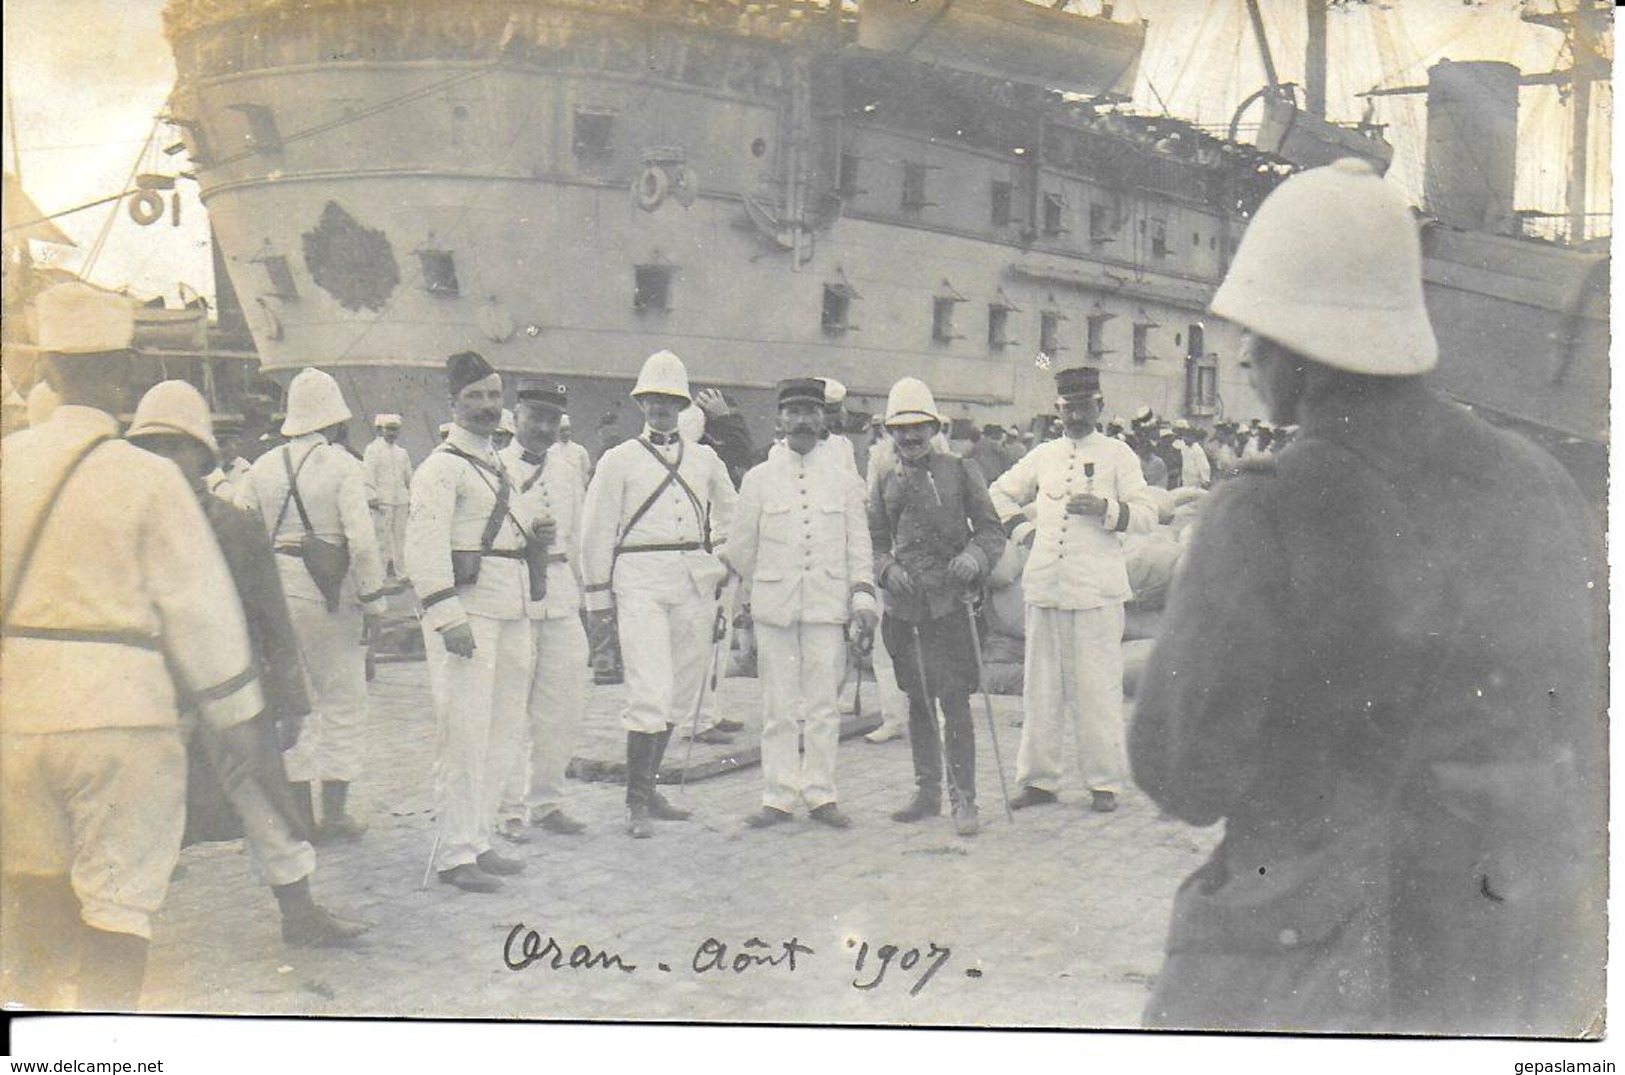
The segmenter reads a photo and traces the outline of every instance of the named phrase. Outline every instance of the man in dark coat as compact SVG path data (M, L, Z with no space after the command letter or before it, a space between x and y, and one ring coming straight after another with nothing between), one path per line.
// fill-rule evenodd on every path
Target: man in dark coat
M340 946L352 943L366 931L365 925L338 917L314 901L308 881L317 860L308 838L314 826L308 795L303 798L303 812L287 780L280 753L297 740L302 720L311 709L298 649L269 539L257 517L206 491L206 477L217 466L207 404L195 388L183 381L168 381L151 388L139 404L127 436L132 443L174 461L197 494L231 574L243 610L265 700L265 710L250 722L258 727L260 748L253 762L235 757L205 723L195 728L192 749L200 750L208 769L192 771L217 777L226 801L207 805L235 812L236 818L196 816L201 801L197 779L189 796L188 832L207 840L243 836L265 882L270 886L280 906L284 941L293 946ZM236 820L234 831L221 828Z
M1289 179L1258 211L1212 310L1242 326L1255 381L1275 423L1301 423L1301 436L1276 458L1249 461L1209 501L1169 603L1165 630L1145 673L1129 744L1136 781L1166 811L1197 826L1225 821L1225 840L1176 897L1166 961L1146 1015L1154 1027L1569 1036L1597 1032L1602 1010L1605 785L1600 543L1573 481L1547 454L1436 396L1421 379L1438 355L1422 296L1420 246L1405 202L1360 162L1345 161Z

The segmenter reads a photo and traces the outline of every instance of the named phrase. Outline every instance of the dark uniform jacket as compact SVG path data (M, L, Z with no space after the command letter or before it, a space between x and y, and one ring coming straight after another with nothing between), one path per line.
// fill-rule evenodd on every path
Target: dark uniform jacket
M1253 461L1211 497L1172 593L1165 630L1146 671L1128 744L1136 780L1165 810L1195 825L1226 821L1224 843L1181 890L1149 1022L1165 1026L1495 1033L1578 1033L1600 1009L1604 801L1601 607L1605 577L1596 528L1570 477L1546 454L1406 380L1363 400L1332 401L1302 416L1302 437L1273 461Z
M875 555L875 580L885 587L885 572L894 564L901 565L915 585L915 594L905 595L887 588L886 614L911 622L942 618L959 610L965 591L980 588L1004 551L1005 537L987 491L987 483L975 465L954 454L934 451L916 464L900 459L878 476L868 504L869 523ZM947 565L966 549L978 560L979 578L967 587L950 576Z

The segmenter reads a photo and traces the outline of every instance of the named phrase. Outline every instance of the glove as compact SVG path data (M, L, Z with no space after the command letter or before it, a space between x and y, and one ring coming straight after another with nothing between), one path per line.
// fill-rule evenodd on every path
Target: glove
M440 633L446 649L452 654L467 659L471 659L476 649L475 639L470 625L466 621L443 629Z
M878 616L874 611L865 609L853 613L848 625L854 632L853 647L859 654L868 655L872 650L875 631L878 624Z
M970 583L976 579L980 571L979 565L976 559L968 551L959 553L949 564L949 571L953 578L962 583Z
M913 583L906 571L900 565L893 564L886 570L882 583L884 589L906 596L913 596L916 591Z

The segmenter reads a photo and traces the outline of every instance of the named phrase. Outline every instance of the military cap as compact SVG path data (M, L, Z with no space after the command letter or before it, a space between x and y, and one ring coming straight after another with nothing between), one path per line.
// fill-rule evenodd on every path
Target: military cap
M1061 398L1066 399L1089 396L1100 392L1099 369L1092 367L1072 367L1058 371L1056 376L1057 392Z
M520 383L516 393L517 400L521 403L526 404L549 406L561 412L566 411L568 404L568 394L566 386L556 382L541 380L525 380Z
M825 379L815 378L791 378L779 381L777 395L778 405L782 407L790 402L797 401L813 402L821 406L827 404Z

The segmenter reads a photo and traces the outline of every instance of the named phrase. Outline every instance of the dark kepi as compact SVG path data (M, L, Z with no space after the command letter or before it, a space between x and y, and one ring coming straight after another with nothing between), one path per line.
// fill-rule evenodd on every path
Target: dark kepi
M778 405L782 407L791 402L800 401L811 402L821 406L825 405L825 388L823 382L816 378L791 378L778 382Z
M1091 367L1074 367L1060 370L1056 375L1057 391L1061 399L1071 399L1089 396L1100 392L1099 369Z
M528 380L521 383L516 393L519 403L548 406L560 412L567 410L568 398L566 386L554 382L537 380Z

